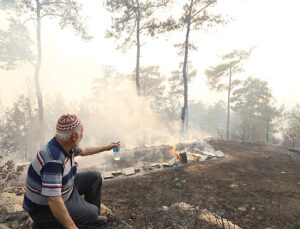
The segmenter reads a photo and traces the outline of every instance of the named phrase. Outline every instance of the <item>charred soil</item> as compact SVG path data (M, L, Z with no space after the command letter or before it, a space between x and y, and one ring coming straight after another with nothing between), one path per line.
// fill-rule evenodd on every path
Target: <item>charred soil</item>
M267 228L300 228L300 154L296 152L291 152L281 147L259 144L254 144L234 142L219 142L215 141L210 143L215 149L223 151L227 157L222 159L190 163L185 166L173 168L145 174L141 176L130 177L123 179L106 180L103 185L102 202L112 209L114 214L110 222L100 228L189 228L193 229L204 228L220 228L215 224L205 221L199 216L204 209L217 215L227 221L227 220L240 227L252 229ZM18 215L23 213L17 213L7 221L2 216L2 222L13 227L17 224L20 228L22 223ZM23 222L27 218L21 214ZM226 226L225 222L223 228L234 228Z
M224 159L192 163L184 167L147 174L137 177L114 181L106 181L103 188L103 202L113 209L117 218L134 228L216 228L216 226L200 220L198 216L202 209L206 209L226 219L243 228L300 228L300 154L289 151L281 147L271 146L263 144L254 144L234 142L211 142L215 149L223 151L227 155ZM189 208L172 207L176 203L186 203Z

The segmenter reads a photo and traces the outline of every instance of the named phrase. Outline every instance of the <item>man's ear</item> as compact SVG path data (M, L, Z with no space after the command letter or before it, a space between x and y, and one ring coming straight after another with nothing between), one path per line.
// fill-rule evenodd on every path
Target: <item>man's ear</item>
M77 132L73 132L71 136L72 141L76 142L78 140L79 136Z

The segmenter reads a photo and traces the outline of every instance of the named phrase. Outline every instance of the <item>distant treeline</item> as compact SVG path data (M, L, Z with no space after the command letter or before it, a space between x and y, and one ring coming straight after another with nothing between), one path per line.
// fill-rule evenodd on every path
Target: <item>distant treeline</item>
M157 65L141 69L141 95L144 99L142 105L137 105L133 86L128 90L134 83L132 75L122 75L112 68L105 66L102 75L95 79L91 86L91 95L81 101L66 101L62 95L46 97L45 113L46 123L44 130L48 139L55 133L55 124L58 116L69 111L77 114L87 121L87 130L84 141L89 142L90 138L102 139L103 142L110 141L116 131L122 132L126 135L136 138L147 128L148 133L161 127L157 127L157 123L143 124L139 130L136 125L140 115L144 118L141 123L149 122L148 106L150 106L154 114L162 125L169 126L180 120L180 112L183 101L181 96L183 88L179 72L174 71L168 75L161 74ZM239 84L233 92L230 105L232 110L229 140L235 140L249 142L266 142L282 144L289 148L295 149L300 147L300 106L296 105L293 109L286 112L282 106L278 107L266 82L256 78L248 78ZM35 97L23 94L18 96L12 106L0 110L1 119L0 126L0 150L2 155L14 154L21 158L27 159L32 157L40 147L39 136L41 129L38 118L38 107ZM208 104L207 101L190 102L188 109L188 122L187 129L208 134L218 139L226 140L227 114L226 99L213 104ZM157 132L153 132L151 138L162 138L162 129ZM138 140L140 144L148 143L143 137ZM134 110L142 108L141 112L133 115ZM176 134L173 129L169 134ZM96 127L89 130L89 126Z

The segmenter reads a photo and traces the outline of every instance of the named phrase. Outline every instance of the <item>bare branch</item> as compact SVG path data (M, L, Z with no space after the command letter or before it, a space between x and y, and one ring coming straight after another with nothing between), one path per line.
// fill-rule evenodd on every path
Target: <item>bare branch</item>
M135 30L137 23L137 21L135 21L135 24L130 34L130 36L125 40L130 40Z
M27 19L22 22L22 25L25 25L28 21L33 20L37 20L37 18L36 18L31 17Z
M67 2L55 1L57 2L47 2L39 4L42 6L53 5L60 5L60 4L64 5L73 6L73 5Z
M208 7L214 3L216 3L216 1L216 0L209 3L201 9L198 11L193 15L192 14L192 18L193 18L203 11Z
M154 4L150 4L149 3L148 8L155 8L162 7L167 5L169 1L166 1L162 2Z
M65 15L61 14L56 14L52 13L54 14L47 14L41 15L41 18L48 16L53 16L62 17Z
M130 41L132 36L135 31L136 25L137 27L137 23L135 20L135 24L130 34L124 41L122 44L122 46L126 44L126 43Z
M122 19L117 22L119 23L125 23L129 21L135 12L136 11L132 11L131 13L126 15L126 17L122 18L118 18L120 19Z
M139 31L140 31L151 28L155 29L160 28L160 25L156 24L158 25L153 26L153 24L152 24L148 26L145 26L141 27Z
M29 60L26 60L35 67L36 67L36 65L33 61Z

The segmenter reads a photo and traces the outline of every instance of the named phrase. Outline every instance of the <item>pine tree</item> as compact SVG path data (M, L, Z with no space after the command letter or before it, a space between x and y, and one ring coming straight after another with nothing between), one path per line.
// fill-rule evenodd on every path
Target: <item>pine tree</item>
M234 104L233 109L239 113L241 120L240 124L241 132L241 137L243 141L266 141L268 142L271 138L271 136L275 131L272 121L279 115L279 111L274 104L274 99L266 81L263 81L258 78L253 78L249 77L243 82L241 87L237 89L233 92L232 103Z
M228 96L227 97L227 116L226 137L227 142L230 136L230 117L231 95L233 90L239 85L241 81L237 79L233 80L233 75L234 75L243 71L242 65L245 60L249 57L251 51L241 51L235 50L221 57L222 63L210 68L206 70L207 80L208 78L208 83L211 89L218 92L227 91Z

